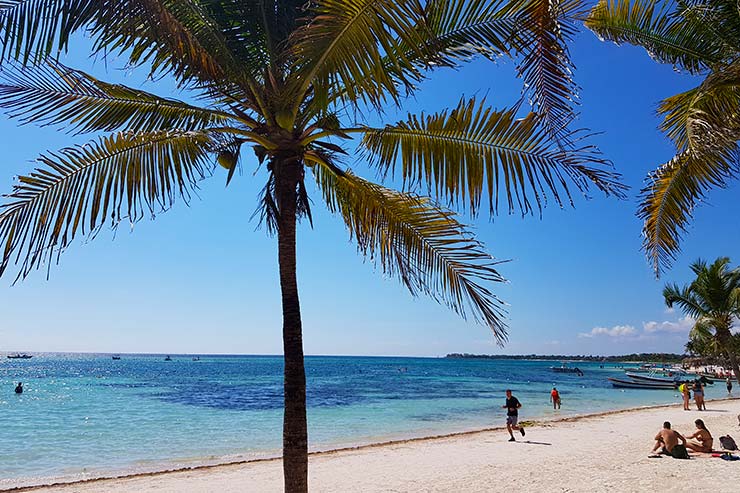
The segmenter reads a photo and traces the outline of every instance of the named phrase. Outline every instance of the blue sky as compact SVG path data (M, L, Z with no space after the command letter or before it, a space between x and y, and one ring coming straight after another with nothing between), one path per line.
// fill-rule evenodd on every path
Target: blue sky
M681 351L690 322L664 308L661 293L665 281L687 282L690 278L689 263L699 257L713 259L723 254L739 261L740 225L735 212L738 185L711 193L708 202L698 209L677 263L660 281L656 281L640 249L640 222L635 216L636 196L648 171L673 156L671 145L657 130L656 106L660 99L693 86L696 80L655 63L640 49L603 44L588 32L580 34L571 48L582 98L580 125L602 133L593 138L631 187L628 200L620 201L593 193L591 200L577 198L575 209L546 208L542 217L499 216L464 220L472 225L493 256L512 260L500 267L509 283L492 287L509 305L509 344L500 349L486 328L465 321L430 300L411 297L397 280L386 278L358 255L341 221L322 209L318 194L314 194L314 230L303 224L298 231L298 272L306 354L438 356L451 352L491 353L620 354L638 351ZM199 198L133 227L122 223L115 234L105 229L94 241L75 243L49 273L39 271L12 287L12 276L0 279L0 351L56 351L275 354L282 351L276 244L251 218L264 177L250 156L243 164L244 172L226 189L224 172L203 183ZM498 108L513 104L521 91L511 62L475 62L458 71L439 71L403 109L434 111L455 105L461 95L485 94ZM0 192L9 192L16 175L28 172L39 153L90 140L85 136L71 136L50 128L22 127L2 116L0 126L4 149L0 175ZM78 42L64 63L104 78L176 98L171 82L143 83L142 74L122 71L114 59L107 64L85 58L85 42ZM376 178L361 162L350 159L346 164L367 178Z

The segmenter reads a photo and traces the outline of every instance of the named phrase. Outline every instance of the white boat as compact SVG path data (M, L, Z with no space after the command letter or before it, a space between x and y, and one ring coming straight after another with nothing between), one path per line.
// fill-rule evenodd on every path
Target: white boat
M608 379L614 387L621 388L655 389L662 390L672 390L676 388L676 382L658 382L646 380L642 381L620 379L609 377Z

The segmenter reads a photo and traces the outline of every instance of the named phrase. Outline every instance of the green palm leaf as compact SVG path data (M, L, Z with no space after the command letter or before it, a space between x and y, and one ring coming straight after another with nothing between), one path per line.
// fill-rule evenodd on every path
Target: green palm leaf
M196 182L210 174L213 164L205 159L214 141L207 133L173 131L150 133L119 133L82 146L71 147L39 157L41 166L29 175L20 177L12 192L6 196L7 202L0 206L0 276L11 262L20 263L19 277L25 277L34 269L51 260L55 250L59 253L70 244L77 234L96 233L108 219L113 227L125 217L133 222L171 206L178 197L188 200Z
M138 90L119 85L102 82L83 72L71 69L50 60L45 65L27 68L5 65L0 72L0 108L11 110L10 116L21 119L23 123L35 122L41 124L63 124L69 132L113 131L123 128L135 132L151 132L171 128L179 128L183 130L192 130L226 122L234 117L218 111L200 108L172 99L163 98Z
M584 8L582 0L529 0L522 2L510 2L505 9L512 11L508 14L517 16L517 30L512 35L511 42L522 58L517 67L518 74L523 80L526 94L530 92L535 112L543 116L543 124L550 133L565 144L569 143L568 138L568 127L575 118L573 105L578 102L578 87L573 80L571 75L575 70L568 51L567 45L577 33L576 19L582 16Z
M0 62L10 58L22 61L24 64L37 62L67 49L70 35L90 21L93 17L96 1L92 0L0 0Z
M415 71L406 51L421 49L429 36L424 27L423 8L418 0L399 2L392 0L320 0L312 10L313 19L306 26L297 30L293 37L291 49L296 58L297 74L300 85L297 94L307 94L310 87L319 101L327 101L329 93L342 94L347 101L368 103L380 107L390 97L397 102L400 94L398 85L408 86L421 75Z
M642 190L638 215L644 222L643 231L643 246L658 277L664 269L670 265L680 251L679 243L681 235L686 232L686 226L692 217L694 207L702 200L709 189L713 187L724 187L728 179L737 178L740 173L735 148L723 152L700 154L687 151L678 155L662 166L649 176L650 184Z
M496 262L472 236L468 229L457 221L453 213L435 206L429 199L395 191L363 180L349 172L340 172L326 165L325 159L316 159L323 162L312 168L329 209L341 215L358 245L360 252L374 261L389 275L398 276L412 294L423 293L454 310L464 318L471 316L475 320L488 326L500 344L506 341L503 303L480 283L505 281L495 269Z
M663 101L659 107L659 113L665 115L661 128L674 141L679 152L690 150L695 153L722 152L733 147L740 137L740 63L733 63L716 72L710 73L698 88L670 97Z
M374 164L385 173L395 173L395 166L400 161L400 175L408 186L424 185L437 197L469 207L473 214L477 214L484 192L488 193L490 214L497 214L501 193L505 196L509 211L520 210L524 215L544 206L547 194L552 195L559 205L570 201L569 182L582 192L586 192L591 184L608 194L623 195L624 186L617 181L618 175L605 169L591 166L609 164L591 146L564 150L556 145L534 115L517 120L515 110L496 111L486 106L485 101L462 100L454 110L418 117L410 114L408 119L380 129L366 128L361 145L370 153Z
M627 43L644 47L653 59L662 63L669 63L693 73L702 72L712 65L721 61L724 55L724 46L705 31L695 29L681 17L670 15L669 9L673 4L656 2L651 0L601 0L594 8L586 21L586 26L602 39L610 40L616 43Z

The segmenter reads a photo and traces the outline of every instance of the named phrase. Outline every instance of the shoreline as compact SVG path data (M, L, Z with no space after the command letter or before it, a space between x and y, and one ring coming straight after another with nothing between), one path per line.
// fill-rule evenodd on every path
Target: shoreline
M81 479L50 478L50 482L4 487L0 486L0 492L15 492L40 491L56 488L68 488L92 486L106 482L122 481L151 478L163 478L185 473L208 473L264 464L280 463L281 455L267 457L199 464L190 466L162 469L116 475L104 475ZM310 460L336 457L361 452L371 453L376 450L388 449L405 445L431 444L448 440L475 438L493 432L505 431L505 426L495 426L483 428L433 435L390 440L308 452ZM521 421L529 426L542 427L552 427L560 423L573 423L607 417L663 409L679 408L681 403L674 403L631 407L599 412L552 418L527 420ZM740 401L740 396L707 400L707 402L717 404Z

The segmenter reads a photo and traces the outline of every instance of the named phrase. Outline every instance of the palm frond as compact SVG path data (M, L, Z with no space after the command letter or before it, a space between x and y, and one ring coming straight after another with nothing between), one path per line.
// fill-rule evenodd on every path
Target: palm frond
M234 51L239 45L239 39L227 42L224 33L203 7L201 2L194 0L107 0L103 2L96 2L95 15L89 30L95 42L95 51L99 53L122 53L134 65L150 64L152 76L167 73L173 74L181 84L200 83L208 86L217 83L221 87L226 87L230 83L250 93L249 83L263 70L261 60L245 56L241 57Z
M605 168L609 163L591 146L563 149L553 141L534 115L517 120L515 110L496 111L486 106L485 99L479 103L474 99L462 100L454 110L428 115L409 115L408 119L380 129L366 128L361 145L369 152L373 163L384 173L395 173L396 164L400 164L400 174L408 187L426 186L430 193L454 204L468 207L474 215L479 210L483 194L488 193L490 214L497 214L501 194L505 197L509 212L519 209L524 215L545 206L547 195L551 195L559 205L571 201L569 185L585 193L592 184L607 194L622 196L625 187L618 182L618 175Z
M498 264L473 237L468 229L457 221L453 213L435 206L429 199L391 190L363 180L349 172L337 173L320 158L321 163L312 167L319 187L330 210L342 216L361 253L375 262L387 274L398 277L413 295L422 293L449 307L464 318L470 316L478 322L487 325L500 345L506 341L506 326L504 320L504 304L481 283L500 282L505 281L494 267Z
M37 62L67 49L71 34L92 20L98 2L94 0L0 0L0 63L9 59L19 60L24 64Z
M423 46L426 39L425 31L418 28L423 25L423 8L418 0L398 2L393 0L320 0L313 5L311 21L295 32L291 44L291 50L296 57L297 75L301 87L296 92L302 96L312 89L314 97L320 101L328 101L328 93L341 94L346 101L353 103L361 102L380 107L389 97L397 102L400 95L399 86L409 86L421 75L415 71L402 46L417 49Z
M643 221L643 247L657 276L670 265L680 251L680 239L693 215L693 209L705 196L708 190L714 187L724 187L728 179L737 178L740 172L736 145L720 153L716 152L701 154L687 151L678 155L649 175L649 183L641 192L638 215Z
M511 43L522 58L517 67L518 73L523 80L526 94L530 94L534 107L534 111L543 117L543 124L550 134L565 145L569 144L568 138L568 127L575 118L574 105L578 104L578 93L579 89L572 76L575 69L569 54L568 45L578 31L576 20L583 15L585 7L582 0L528 0L524 2L510 2L506 8L508 15L517 15L517 30L512 34Z
M206 132L164 132L151 133L120 133L80 146L71 147L41 156L38 160L41 166L28 175L19 177L19 181L0 208L0 276L12 262L20 265L18 277L25 277L34 269L50 261L71 243L77 234L95 234L108 220L113 227L126 217L132 222L170 207L179 198L188 200L197 182L210 174L213 164L206 159L210 148L216 143Z
M183 130L193 130L235 119L226 113L197 107L172 99L163 98L121 85L105 83L83 72L71 69L50 59L44 66L22 67L7 64L0 69L0 108L8 109L10 117L19 118L22 123L34 122L42 125L63 124L67 131L78 133L120 130L153 132L171 128L179 128Z
M734 145L740 138L740 115L737 110L740 106L740 63L732 63L718 71L710 73L698 87L683 93L670 97L663 101L659 107L659 112L665 116L661 128L674 142L679 152L687 150L697 153L721 152L725 149Z
M652 58L661 63L668 63L692 73L700 73L714 64L722 61L724 50L722 45L715 37L707 35L705 31L695 29L684 19L679 16L672 15L670 8L673 4L669 2L662 3L651 0L601 0L594 8L585 23L587 27L603 40L609 40L618 44L627 43L645 48Z
M408 50L407 56L412 60L414 56L428 54L431 58L417 61L425 64L429 63L454 66L457 61L470 59L475 56L482 56L493 59L508 53L510 48L509 40L517 29L518 13L511 15L501 7L507 4L506 0L473 0L465 2L452 2L445 0L430 0L424 6L424 14L429 35L429 39L425 41L427 46L425 50Z

